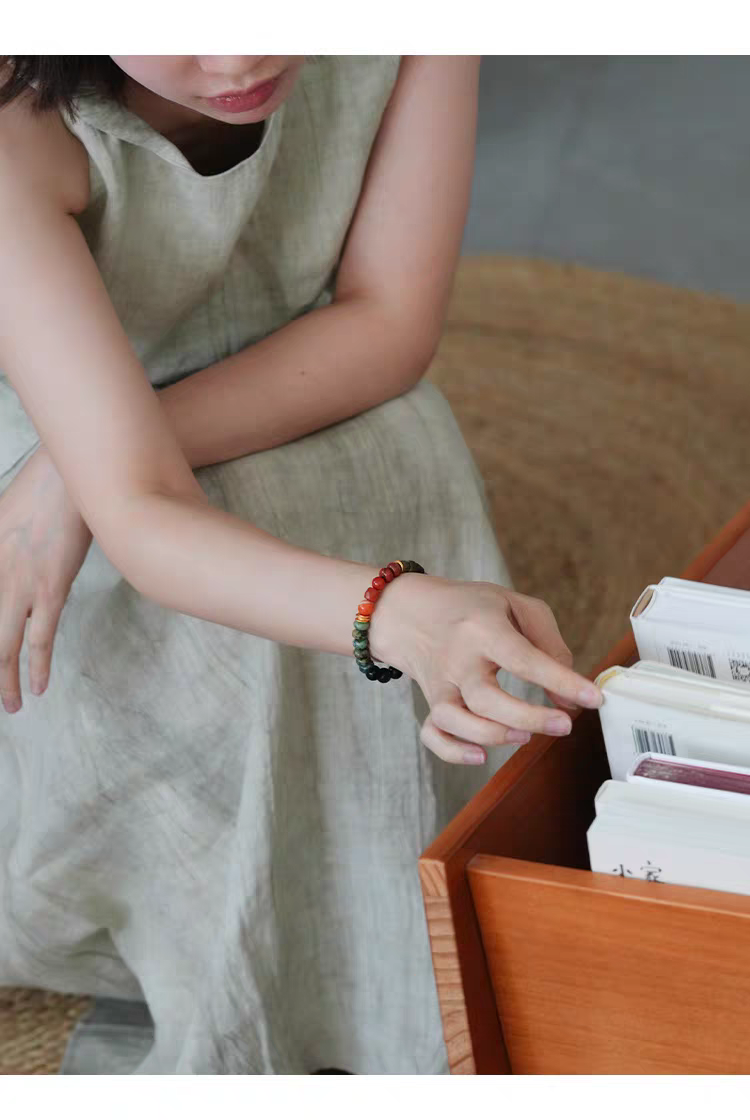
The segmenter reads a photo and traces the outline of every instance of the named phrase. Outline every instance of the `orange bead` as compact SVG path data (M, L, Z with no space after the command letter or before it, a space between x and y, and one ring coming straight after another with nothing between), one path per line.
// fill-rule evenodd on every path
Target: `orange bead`
M372 614L375 609L375 604L371 602L367 601L363 601L359 603L358 610L358 614L368 616Z
M380 591L385 588L386 584L386 580L380 575L375 577L372 581L372 587L377 590Z
M371 587L366 590L365 594L365 598L371 602L375 603L379 597L380 591Z

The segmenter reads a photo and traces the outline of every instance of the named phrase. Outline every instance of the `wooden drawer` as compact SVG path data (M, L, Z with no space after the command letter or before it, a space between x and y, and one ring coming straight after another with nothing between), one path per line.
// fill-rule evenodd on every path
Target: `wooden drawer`
M590 1074L750 1073L750 896L620 878L588 871L586 831L593 818L593 796L609 774L598 713L585 711L575 718L572 734L561 740L538 735L522 747L423 854L419 868L450 1065L453 1073ZM682 575L689 579L750 589L750 504L746 505ZM637 659L635 644L629 632L592 673Z

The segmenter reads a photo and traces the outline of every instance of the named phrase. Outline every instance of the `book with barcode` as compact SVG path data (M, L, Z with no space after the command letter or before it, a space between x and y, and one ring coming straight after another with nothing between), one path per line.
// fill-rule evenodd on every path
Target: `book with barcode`
M750 894L750 794L737 792L724 792L685 783L649 780L639 783L606 781L598 792L595 806L596 816L587 833L591 870L628 878L638 878L655 883L668 883Z
M750 591L713 585L665 576L658 584L649 585L639 597L631 612L630 621L641 660L656 661L716 680L738 683L750 689Z
M605 697L599 713L612 778L623 781L636 756L648 753L698 759L735 766L750 766L750 691L743 685L705 677L665 664L643 660L629 667L616 666L604 671L595 679Z

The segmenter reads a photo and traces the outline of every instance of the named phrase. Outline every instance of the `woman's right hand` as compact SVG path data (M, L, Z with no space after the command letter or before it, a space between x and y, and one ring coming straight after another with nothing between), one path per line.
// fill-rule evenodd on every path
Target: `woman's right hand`
M19 668L19 659L28 617L29 671L32 692L39 695L47 688L54 639L60 616L71 586L85 558L92 539L90 530L68 496L65 485L45 448L41 447L27 461L0 498L0 693L6 711L12 714L22 707Z
M464 582L406 572L388 585L372 618L369 646L374 657L400 669L418 683L431 709L419 735L424 745L448 763L482 764L487 760L486 748L526 742L534 732L565 736L571 729L571 717L564 711L521 701L501 689L495 676L500 668L542 687L555 705L598 708L604 699L598 687L572 669L572 654L562 639L552 611L544 602L488 582Z

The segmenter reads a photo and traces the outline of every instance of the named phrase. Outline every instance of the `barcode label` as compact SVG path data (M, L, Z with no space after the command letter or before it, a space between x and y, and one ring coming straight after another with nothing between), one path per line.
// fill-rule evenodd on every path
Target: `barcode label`
M710 654L704 654L687 650L668 648L669 661L671 666L716 679L716 675L713 658Z
M730 658L730 666L732 679L744 683L750 683L750 662L733 658Z
M668 755L676 755L673 737L666 733L660 733L637 727L632 728L637 753L656 753Z

